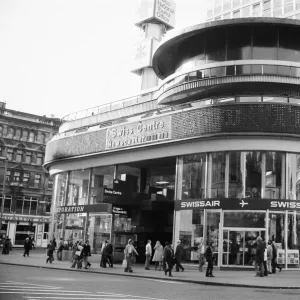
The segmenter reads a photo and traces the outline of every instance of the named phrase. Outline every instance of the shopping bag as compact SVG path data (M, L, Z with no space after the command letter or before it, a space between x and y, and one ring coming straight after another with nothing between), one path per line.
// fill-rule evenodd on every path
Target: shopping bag
M81 251L77 251L76 250L75 255L80 256L81 255Z
M127 268L127 261L128 260L124 259L123 258L122 267Z

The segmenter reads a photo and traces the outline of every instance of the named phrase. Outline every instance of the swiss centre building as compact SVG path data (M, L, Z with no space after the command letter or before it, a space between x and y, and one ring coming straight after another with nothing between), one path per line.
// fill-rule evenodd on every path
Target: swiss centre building
M184 262L195 263L197 259L196 250L202 237L207 245L212 241L217 265L221 267L252 266L255 255L254 241L258 236L275 241L278 248L278 263L285 268L299 268L300 225L300 40L295 38L300 35L300 21L288 19L270 18L244 18L213 21L173 32L160 42L153 55L152 68L161 81L159 86L142 92L137 96L81 113L67 116L58 133L47 145L45 167L54 178L51 236L61 237L71 245L78 239L89 239L94 253L99 253L102 240L109 239L113 242L115 259L121 259L123 250L129 238L134 240L142 260L147 239L174 242L180 238L184 246Z

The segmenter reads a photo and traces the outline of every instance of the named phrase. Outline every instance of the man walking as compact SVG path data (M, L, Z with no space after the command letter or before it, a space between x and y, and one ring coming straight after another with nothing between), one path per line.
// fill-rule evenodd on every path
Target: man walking
M86 240L85 245L84 243L82 253L83 257L84 269L88 269L88 265L90 267L91 265L89 261L88 262L88 257L91 256L91 250L89 242L89 240Z
M62 259L62 252L64 248L64 245L63 240L61 237L60 240L58 244L57 257L57 258L60 262Z
M148 240L147 242L146 249L146 253L145 251L146 257L145 268L146 270L150 270L149 265L150 267L150 262L152 254L151 240Z
M101 256L100 267L105 268L106 268L107 258L107 248L106 250L107 245L107 241L105 240L102 245L102 249L101 251L102 255Z
M205 255L206 260L208 263L207 269L206 272L206 277L216 277L212 274L213 268L213 253L212 249L213 245L213 242L210 242L208 247L206 248Z
M264 268L263 264L264 260L264 250L265 250L263 242L261 237L259 235L256 240L256 246L255 263L255 269L256 273L255 277L264 277Z
M172 271L174 259L174 253L172 248L167 241L165 244L164 251L164 255L163 253L165 263L167 264L167 268L165 270L165 274L166 276L169 271L169 277L173 277L172 275Z
M113 267L113 247L110 241L108 240L107 239L106 252L107 260L109 264L110 267Z
M24 252L23 256L25 257L26 255L29 256L30 246L31 246L30 243L29 238L28 236L25 240L24 245Z
M184 269L182 265L181 264L182 259L183 255L183 250L184 252L183 246L180 239L179 241L178 239L177 243L176 252L175 250L176 267L176 272L178 272L180 270L184 271Z

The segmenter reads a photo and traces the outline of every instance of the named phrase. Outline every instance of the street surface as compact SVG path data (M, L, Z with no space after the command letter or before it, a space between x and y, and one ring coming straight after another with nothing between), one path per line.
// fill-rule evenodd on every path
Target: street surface
M18 300L65 299L81 299L90 300L94 299L109 300L164 300L187 300L191 299L204 300L250 300L254 299L260 300L264 299L281 300L300 300L300 290L269 290L249 288L241 288L210 286L178 282L166 281L159 279L131 278L123 276L96 274L86 272L44 269L40 268L8 265L0 265L0 300Z

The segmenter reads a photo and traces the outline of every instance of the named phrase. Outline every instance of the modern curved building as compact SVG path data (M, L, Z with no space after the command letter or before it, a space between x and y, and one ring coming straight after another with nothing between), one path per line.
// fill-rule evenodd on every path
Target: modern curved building
M71 243L76 239L89 238L94 252L98 252L102 239L111 239L115 246L115 257L119 259L129 237L135 240L142 253L147 239L166 241L182 240L184 247L184 259L187 264L197 261L196 250L202 238L206 244L213 242L216 264L221 267L252 267L255 254L254 241L258 235L276 242L278 249L278 263L287 268L299 268L300 225L300 41L294 37L300 35L300 21L288 19L266 18L243 18L245 19L221 20L193 26L171 34L157 47L153 57L153 70L162 80L159 87L136 97L118 102L110 106L95 108L89 116L79 118L75 115L69 116L61 127L58 135L47 144L45 168L54 176L55 184L52 211L52 235L63 238Z

